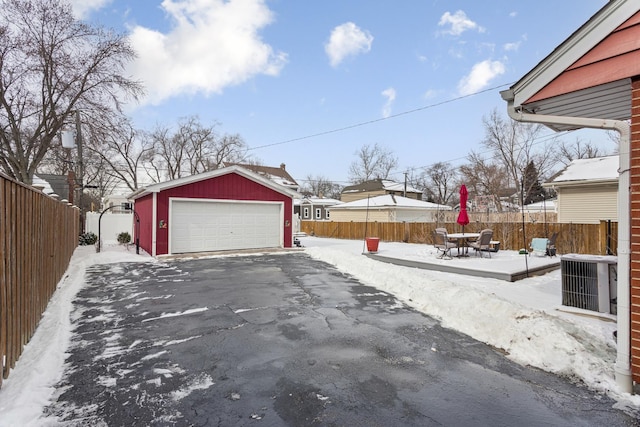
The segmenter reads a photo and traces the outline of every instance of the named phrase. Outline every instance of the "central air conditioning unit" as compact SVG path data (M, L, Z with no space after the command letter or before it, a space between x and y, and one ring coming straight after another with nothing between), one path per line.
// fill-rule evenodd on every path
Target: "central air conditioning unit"
M604 313L617 314L617 256L603 256L568 254L561 257L562 295L562 305Z

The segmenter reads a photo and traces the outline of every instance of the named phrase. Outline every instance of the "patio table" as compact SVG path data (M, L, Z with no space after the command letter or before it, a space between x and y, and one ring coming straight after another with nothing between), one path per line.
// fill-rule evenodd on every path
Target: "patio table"
M463 256L467 256L468 248L467 243L468 239L477 239L480 235L480 233L448 233L447 235L448 239L457 241L458 251L458 257ZM460 248L465 248L462 255L460 253Z

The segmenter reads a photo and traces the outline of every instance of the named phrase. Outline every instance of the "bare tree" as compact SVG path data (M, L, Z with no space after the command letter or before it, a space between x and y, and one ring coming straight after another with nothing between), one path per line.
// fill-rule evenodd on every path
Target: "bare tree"
M506 169L503 165L495 160L490 160L486 159L479 154L472 151L467 158L468 163L460 167L460 175L464 176L464 183L468 188L470 193L479 196L490 196L495 200L499 200L505 189L509 187L508 183L509 179ZM496 202L496 209L502 212L502 205Z
M21 182L31 183L35 172L64 126L72 122L75 110L81 110L85 120L94 122L120 113L120 100L135 98L142 93L142 85L123 76L124 66L136 56L125 36L101 29L75 19L69 3L59 0L0 0L0 169Z
M349 174L349 180L355 184L364 182L373 179L387 179L391 171L398 167L398 159L391 151L382 147L376 143L372 146L368 145L363 146L356 152L357 160L350 165Z
M339 199L343 187L342 186L331 181L325 177L320 175L316 176L308 175L307 176L302 187L302 193L308 193L315 196L322 197L327 197L337 199Z
M208 170L217 169L223 167L224 163L250 163L252 162L247 153L247 145L243 139L239 134L226 134L221 137L215 139L214 144L213 155L208 158L207 165Z
M590 142L584 143L577 137L573 143L569 143L561 142L559 149L560 155L559 159L566 167L572 160L577 159L593 158L605 155L602 150Z
M152 179L159 181L165 178L170 180L219 168L226 162L236 162L243 161L246 157L246 142L238 135L228 135L218 136L215 130L215 125L206 126L202 125L197 117L193 116L184 118L179 121L177 130L174 134L168 126L158 126L146 136L152 141L153 149L153 155L149 161Z
M425 172L425 179L426 187L432 196L434 202L441 204L449 204L458 192L459 182L458 170L448 163L444 162L438 162L429 167Z
M126 186L131 192L139 188L139 181L142 173L153 154L152 140L144 137L144 133L135 130L129 120L119 120L121 121L98 128L93 126L86 145L88 150L100 159L101 167L104 171L101 181L102 183L111 182L106 176L112 176L117 182Z
M523 123L510 119L506 120L494 109L489 116L482 119L485 129L485 137L481 145L490 150L493 158L500 163L508 175L511 185L518 186L521 182L524 171L528 164L533 161L540 176L546 176L557 161L557 154L554 137L543 144L539 141L544 127L540 124Z

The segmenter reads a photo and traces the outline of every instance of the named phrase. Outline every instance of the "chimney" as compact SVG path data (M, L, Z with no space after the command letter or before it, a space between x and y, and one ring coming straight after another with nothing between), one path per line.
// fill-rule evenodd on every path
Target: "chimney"
M283 163L281 163L280 167L282 170L286 170L286 165Z

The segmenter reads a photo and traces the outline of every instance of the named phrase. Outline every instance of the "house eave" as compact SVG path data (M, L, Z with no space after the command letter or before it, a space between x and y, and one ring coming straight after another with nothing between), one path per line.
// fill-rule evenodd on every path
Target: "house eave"
M526 103L526 101L547 85L624 22L638 12L637 3L621 0L611 0L589 20L536 66L509 89L501 92L503 99L507 100L512 99L514 107L518 108Z
M545 188L552 188L575 187L590 187L607 185L618 186L618 178L615 179L588 180L579 180L565 181L549 182L541 184Z

